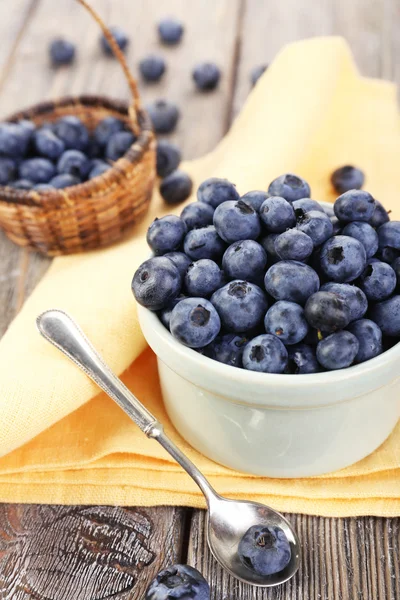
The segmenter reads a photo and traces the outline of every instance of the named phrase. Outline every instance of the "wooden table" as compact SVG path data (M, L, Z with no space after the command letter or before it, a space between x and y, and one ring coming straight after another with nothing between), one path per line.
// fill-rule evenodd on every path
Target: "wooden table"
M140 600L149 582L161 567L175 561L186 562L199 568L212 584L212 600L386 600L400 600L400 520L373 517L337 519L289 515L303 542L304 557L300 572L292 582L278 589L263 591L240 584L221 570L209 554L204 537L204 511L176 508L131 508L12 505L0 505L0 600L101 600L107 598ZM180 47L161 49L168 62L168 73L160 85L140 86L145 102L163 96L177 102L182 110L182 118L174 138L181 146L186 158L199 156L211 149L224 134L249 92L249 72L253 66L273 59L282 45L293 40L318 35L343 34L350 43L359 66L365 75L383 77L400 82L400 6L397 0L269 0L91 0L109 24L120 23L132 36L128 62L136 73L138 59L149 52L158 50L155 22L166 14L178 15L186 24L185 41ZM127 88L116 61L99 57L97 27L73 0L0 0L1 51L0 56L1 116L45 98L67 94L100 93L127 98ZM0 332L4 331L49 265L49 260L18 248L0 235ZM74 67L55 72L48 66L47 45L51 37L62 34L78 42L78 58ZM214 93L202 95L195 92L190 77L191 68L196 62L208 59L216 61L224 71L220 88ZM136 535L137 545L124 548L128 533Z

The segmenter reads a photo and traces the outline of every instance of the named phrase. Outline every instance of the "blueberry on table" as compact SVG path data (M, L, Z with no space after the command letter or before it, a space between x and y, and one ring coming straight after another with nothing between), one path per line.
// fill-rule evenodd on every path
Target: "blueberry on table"
M215 210L213 220L214 225L218 234L225 242L230 243L241 240L252 239L257 239L261 231L261 223L257 212L247 204L241 200L235 201L227 201L219 205Z
M354 322L349 325L348 329L357 339L359 343L359 349L355 359L355 363L361 363L371 359L382 353L383 349L382 344L382 332L376 323L368 319L361 319Z
M387 247L398 250L400 249L400 221L390 221L385 223L378 228L379 248L381 249Z
M276 178L270 185L268 191L271 196L277 196L285 198L289 202L305 198L309 198L311 194L310 186L305 180L295 175L288 173Z
M74 149L84 151L87 147L89 143L89 134L86 127L78 117L72 116L66 116L59 119L54 126L54 132L58 138L63 141L66 149Z
M258 284L262 283L267 263L267 255L264 249L260 244L253 240L243 240L234 243L228 247L223 256L222 265L224 271L228 279L240 279Z
M351 190L357 190L362 188L365 179L364 174L361 170L356 167L350 165L346 165L339 168L334 171L331 176L331 182L334 188L337 193L342 194Z
M29 190L33 188L35 183L31 181L26 179L18 179L8 184L10 188L11 187L15 189L25 190Z
M221 204L227 201L239 200L240 197L235 185L230 182L226 179L216 178L209 178L200 185L197 192L197 197L198 201L211 205L215 209Z
M241 562L247 567L256 573L261 576L268 576L280 572L289 564L291 557L291 550L289 542L283 530L277 527L271 526L252 526L244 535L239 544L238 552Z
M198 260L204 258L209 258L216 261L220 260L227 246L219 236L214 226L209 226L189 231L184 240L184 252L193 260Z
M224 281L223 273L217 263L209 259L200 259L200 260L190 264L187 269L184 279L184 284L186 292L189 296L193 296L206 298L210 296L223 285Z
M64 152L65 148L64 142L59 138L58 138L52 130L45 128L36 130L34 134L34 142L35 148L38 154L49 159L54 160L58 159L60 155Z
M389 264L378 261L374 261L366 266L365 270L361 273L358 285L364 292L367 298L371 302L378 302L387 299L393 292L397 284L397 280L395 271Z
M12 158L21 158L26 154L28 147L30 137L27 136L27 133L20 124L12 123L0 123L0 155Z
M288 346L288 362L289 372L295 375L316 373L322 370L316 358L315 348L305 343L300 343Z
M189 266L192 262L188 256L183 252L174 251L168 252L163 256L170 259L177 268L180 273L182 278L184 277Z
M75 55L75 45L71 42L61 38L59 38L52 41L49 46L49 54L52 65L56 67L58 66L70 64L74 61Z
M285 300L304 305L310 295L318 291L320 285L320 281L318 276L314 269L304 263L297 261L280 261L270 267L266 273L264 281L265 288L270 295L277 300Z
M96 162L92 161L90 170L88 175L88 179L92 179L99 176L103 174L111 168L111 165L103 160L97 159Z
M268 307L268 303L266 295L261 288L254 284L246 281L234 280L214 292L211 298L211 302L215 307L221 319L222 324L226 331L238 333L245 333L255 328L261 324L263 320Z
M164 178L178 168L181 161L181 152L177 145L166 140L160 140L157 142L156 155L156 165L157 175L162 178Z
M182 23L178 20L174 18L163 18L158 24L158 31L161 42L162 42L168 45L174 45L179 43L181 39L184 32L184 28Z
M81 180L79 178L67 173L63 174L55 175L49 182L49 186L58 189L63 189L72 186L80 184Z
M303 213L312 211L316 211L325 212L324 208L316 201L309 198L303 198L298 200L293 201L292 205L295 212L297 218L301 217Z
M111 135L105 149L105 157L109 160L116 161L124 155L129 149L136 140L136 136L132 133L127 131L120 131Z
M10 158L0 157L0 185L6 185L14 179L17 173L17 169L15 161Z
M322 212L313 210L302 215L297 219L297 229L307 234L312 240L315 247L321 245L333 235L333 226L329 216Z
M153 257L142 263L133 276L132 285L132 291L138 303L153 311L158 311L168 306L170 302L176 298L179 294L181 289L181 277L179 272L170 259L163 257Z
M125 51L129 43L129 38L126 33L121 27L117 26L110 26L109 30L112 36L116 42L121 51ZM114 53L106 37L102 34L100 38L100 45L104 53L108 56L114 56Z
M212 206L201 202L196 201L187 205L183 210L181 214L181 219L186 223L188 230L205 227L208 225L212 225L213 221L214 209Z
M318 362L325 368L328 370L335 370L349 367L354 361L357 355L359 348L359 343L356 336L348 331L343 330L332 334L320 341L317 346L316 354Z
M178 217L174 215L167 215L161 218L156 218L148 228L146 239L149 246L155 255L160 255L178 250L182 244L182 243L187 232L186 224Z
M156 133L171 133L176 127L180 114L178 107L173 103L163 99L161 99L149 104L148 104L146 108L152 122L153 127Z
M250 79L252 87L254 87L260 78L267 69L268 68L268 64L264 64L256 66L252 69L250 75Z
M149 55L141 60L139 63L139 69L142 76L147 82L156 82L160 80L166 69L166 65L164 60L161 56L153 55Z
M260 239L260 243L265 250L267 254L269 264L273 264L280 260L279 254L278 256L275 246L275 243L279 235L279 234L272 233L265 236Z
M48 183L49 181L56 173L55 167L53 163L47 159L43 158L32 158L21 162L19 169L19 175L21 179L25 179L35 183Z
M196 66L192 73L192 77L196 85L197 89L204 91L210 91L215 89L218 85L221 76L221 72L219 68L216 64L210 62L206 62Z
M339 296L343 299L350 309L350 321L360 320L365 314L368 308L368 301L363 291L358 287L354 285L343 283L327 282L321 286L320 291L329 292L333 293Z
M373 257L377 252L379 243L378 239L378 235L374 228L368 223L361 221L353 221L345 226L342 231L342 234L348 236L353 237L362 243L365 249L367 258Z
M215 340L204 349L204 355L219 362L235 367L242 368L242 357L244 349L249 340L245 335L229 333L215 337Z
M82 180L86 178L89 172L91 166L91 162L85 154L78 150L67 150L59 157L57 164L57 169L58 173L71 175L79 178Z
M217 311L210 301L200 297L191 297L183 300L176 305L172 312L170 320L170 330L172 335L180 342L186 346L193 348L200 348L205 346L212 342L218 334L221 328L221 321Z
M173 308L182 300L186 298L187 297L182 294L180 294L180 295L173 299L166 307L159 311L159 317L164 326L169 330L170 330L170 321Z
M314 246L313 241L309 235L298 229L288 229L288 230L278 235L275 241L275 250L280 259L285 260L289 260L304 261L312 254Z
M278 301L270 307L265 316L264 320L264 324L266 332L275 335L286 345L290 345L298 343L303 340L307 333L309 328L305 316L303 308L299 305L295 303L286 301Z
M371 218L369 222L372 227L377 228L389 221L389 214L383 206L378 200L375 200L375 209Z
M125 125L123 121L115 117L110 116L103 119L99 122L94 130L93 135L94 140L98 145L102 147L106 146L110 138L113 134L124 130Z
M191 194L193 185L191 177L184 171L177 169L164 178L161 182L160 187L160 193L165 202L169 204L178 204L184 202Z
M261 206L260 211L259 211L261 220L266 230L270 233L281 233L292 227L296 224L296 220L295 213L291 204L282 197L273 196L266 199Z
M344 328L350 323L351 317L350 307L342 297L334 293L326 291L319 291L309 297L305 305L304 313L307 321L313 328L320 330L326 333L330 333Z
M260 190L255 190L248 192L241 197L241 200L253 208L258 213L263 203L269 196L268 192Z
M339 220L344 222L361 221L369 222L372 217L375 210L375 201L371 194L365 191L357 190L350 190L337 198L334 204L334 213Z
M210 589L207 582L199 571L187 565L173 565L161 571L151 583L146 592L144 600L210 600Z
M360 276L366 265L367 259L364 246L354 238L341 235L330 238L322 247L320 257L320 266L324 274L330 279L336 282L342 283L346 283L354 280Z

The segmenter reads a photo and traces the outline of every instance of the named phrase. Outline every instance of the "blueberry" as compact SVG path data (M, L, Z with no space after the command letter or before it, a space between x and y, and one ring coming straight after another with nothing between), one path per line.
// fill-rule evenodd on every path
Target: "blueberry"
M209 258L216 261L220 260L226 248L226 245L218 235L214 226L209 226L189 231L184 240L184 252L193 260L198 260L204 258Z
M389 214L383 206L378 200L375 200L375 209L371 218L369 222L372 227L377 228L389 221Z
M297 228L307 234L312 240L315 247L321 245L333 235L333 226L329 217L324 212L318 211L311 211L305 213L297 219Z
M39 191L53 191L54 189L53 185L49 184L41 183L40 184L36 184L33 188L34 190Z
M272 265L273 264L280 260L280 258L276 251L275 243L279 235L272 233L260 239L260 243L267 253L268 263Z
M288 362L288 353L283 343L275 335L267 334L263 334L254 338L245 346L242 357L243 367L248 370L270 373L283 373L287 366Z
M212 225L213 221L214 210L212 206L201 202L194 202L187 205L183 210L181 214L182 220L186 223L188 230L204 227L208 225Z
M306 335L308 331L308 325L305 317L303 308L299 305L295 303L286 301L278 301L270 307L265 316L264 323L266 332L275 335L286 345L291 345L300 342Z
M329 204L324 207L320 207L322 208L322 212L325 212L330 218L335 216L333 208L333 204Z
M14 158L19 158L24 156L27 150L29 142L26 132L19 124L13 123L0 123L0 154L7 157Z
M240 196L236 189L235 185L225 179L215 178L209 178L200 185L197 192L197 199L201 202L211 205L213 208L217 208L221 204L227 201L239 200Z
M247 193L242 196L241 200L253 208L257 212L259 212L262 204L269 197L268 193L261 190L255 190Z
M110 26L109 30L121 51L125 51L129 43L129 39L125 31L121 27L117 26ZM114 56L113 51L108 41L103 34L100 38L100 44L103 51L106 55L110 56Z
M380 249L385 247L389 247L398 250L400 249L400 221L390 221L385 223L378 228L378 232L379 244Z
M18 126L19 126L23 136L28 143L30 142L33 136L36 129L36 128L35 124L31 121L26 119L24 119L18 122ZM42 125L42 129L46 128L51 129L52 129L52 125L48 123Z
M120 131L112 134L106 146L105 153L105 157L109 160L116 161L124 155L129 149L136 140L136 136L130 132L126 131Z
M264 65L259 65L253 68L250 75L250 79L252 87L254 87L257 82L266 70L267 70L268 66L267 64L262 64Z
M91 166L91 162L85 154L78 150L67 150L59 157L57 164L57 169L60 174L68 174L81 179L85 179L89 172Z
M350 165L347 165L342 167L335 170L332 174L331 178L331 182L334 188L337 193L342 194L351 190L357 190L361 189L364 183L364 173L359 169Z
M206 346L213 341L220 331L221 325L221 321L218 313L212 303L205 299L200 297L185 298L175 306L172 312L170 320L170 330L172 335L179 341L186 346L193 348L198 348Z
M165 72L166 66L164 59L160 56L154 55L149 55L140 61L139 65L139 69L142 76L146 81L150 82L154 82L159 81L162 76Z
M25 179L35 183L48 183L51 178L55 175L55 168L52 162L44 158L31 158L33 159L28 159L22 162L19 167L19 175L21 179Z
M225 242L230 243L241 240L252 239L257 239L261 231L261 226L259 217L256 211L242 200L236 201L227 201L221 204L216 208L214 213L213 222L218 234Z
M50 186L57 189L61 189L76 185L82 182L79 178L67 173L57 175L50 180L49 183Z
M378 259L389 264L393 263L394 260L400 256L400 250L395 249L390 247L381 247L383 248L378 248L378 250L375 256Z
M9 187L11 187L15 189L25 190L29 190L33 188L35 183L31 181L26 179L19 179L9 183Z
M349 323L351 319L351 313L350 308L346 301L340 296L332 292L326 291L319 291L309 297L305 305L305 317L307 321L312 327L325 333L330 333L345 328Z
M181 151L176 145L166 140L160 140L157 142L156 157L156 163L157 175L162 178L166 177L178 167L181 161Z
M309 198L301 198L303 199L295 200L292 204L294 210L297 218L301 217L304 213L312 211L316 211L325 212L322 206L316 201Z
M270 185L268 191L271 196L277 196L285 198L289 202L305 198L309 198L311 194L310 186L305 180L295 175L288 173L276 178Z
M292 205L282 197L274 196L266 199L261 206L260 211L260 217L266 229L270 233L282 233L287 229L293 227L296 223L296 217Z
M181 277L178 270L172 262L172 261L164 257L153 257L142 263L135 273L132 282L132 291L138 303L153 311L157 311L164 308L179 295L181 287Z
M65 146L64 142L55 135L51 130L47 129L40 129L35 132L34 137L34 142L36 150L39 154L43 156L52 160L56 160L65 150Z
M181 294L175 298L164 308L160 311L159 312L159 317L164 326L169 330L170 330L170 321L173 308L175 307L177 303L186 298L187 297L182 294Z
M89 140L88 146L86 147L85 152L89 158L98 160L102 158L104 153L104 149L92 136Z
M318 291L320 284L319 278L317 274L310 266L298 261L281 261L271 266L265 276L264 284L267 291L272 297L278 300L285 300L304 305L310 295Z
M182 244L182 243L187 232L186 224L178 217L174 215L167 215L159 219L157 217L152 223L148 229L146 238L148 244L154 253L154 254L159 255L178 250Z
M87 148L89 141L89 134L87 129L80 119L74 116L66 116L59 119L54 126L54 132L58 138L63 141L66 149L74 149L83 151Z
M192 77L195 83L197 88L202 91L207 91L214 90L218 85L221 76L221 72L218 66L213 63L208 62L197 65L194 69L192 73Z
M359 343L355 335L354 335L348 331L343 330L332 334L321 340L318 344L316 352L318 362L325 368L328 370L335 370L348 367L352 364L356 357L359 349Z
M187 565L173 565L161 571L151 583L146 592L144 600L210 600L210 592L209 585L201 574L195 569Z
M400 257L397 257L393 262L391 266L395 272L397 281L397 285L400 285Z
M109 140L113 134L124 130L124 122L116 117L109 116L101 120L98 124L94 130L93 135L94 139L100 147L106 146Z
M95 165L93 160L91 166L88 177L88 179L92 179L101 175L107 171L111 168L111 165L106 162L102 160L96 160L96 161Z
M323 246L321 251L320 260L321 269L329 279L341 283L351 282L360 276L366 265L366 253L364 247L359 241L354 238L341 235L338 235L328 240Z
M288 260L305 261L312 253L314 245L312 239L305 233L297 229L290 229L278 235L275 241L275 249L278 256L283 260Z
M184 283L186 291L189 296L193 296L206 298L210 296L223 285L224 281L223 273L218 265L213 261L209 259L200 259L200 260L190 264L186 272L184 279Z
M262 282L267 263L267 254L260 244L252 240L243 240L234 243L228 247L223 256L222 263L223 270L229 279L241 279L255 283Z
M49 46L49 53L51 62L53 66L58 66L62 65L71 64L75 57L75 45L71 42L61 38L59 38L52 41Z
M158 27L158 31L160 39L163 43L170 45L178 44L180 41L183 34L184 30L183 24L178 20L174 18L165 18L159 22Z
M376 253L378 249L378 235L374 228L370 224L363 222L353 221L345 226L342 232L343 235L352 237L356 239L364 246L366 253L367 259L373 257Z
M331 222L333 227L333 235L340 235L342 231L342 224L336 216L335 215L330 217Z
M378 261L368 264L360 277L358 284L363 291L370 302L378 302L387 299L393 292L397 284L396 274L392 267L386 263Z
M321 370L316 357L315 349L311 346L304 343L301 343L292 345L287 348L289 361L288 360L289 369L292 374L306 374L319 372Z
M191 194L193 185L192 180L188 174L181 170L177 169L163 179L160 185L160 193L163 199L169 204L177 204L185 201Z
M156 133L170 133L175 129L180 115L178 107L174 104L166 100L160 99L147 106L147 110L153 125L153 127Z
M343 283L328 282L321 286L320 291L329 292L333 293L341 297L347 304L350 310L350 321L360 320L365 314L368 308L368 301L363 291L358 287L354 285Z
M382 332L376 323L368 319L361 319L354 322L349 325L348 329L357 339L359 343L359 349L355 359L355 363L361 363L373 358L383 352L382 343Z
M237 333L250 331L260 325L262 322L268 307L268 303L265 293L256 285L246 281L234 280L216 291L211 297L211 301L217 310L224 328L228 331Z
M384 301L374 304L370 309L369 316L380 328L383 334L390 337L400 337L400 295L396 295Z
M236 367L241 368L242 366L242 357L244 348L249 340L245 335L237 334L230 334L230 333L215 337L214 341L205 348L204 354L208 357L219 362Z
M191 260L185 253L176 251L168 252L163 256L170 259L177 268L180 273L181 277L183 278L189 266L192 262Z
M17 171L16 164L11 158L0 157L0 185L6 185L14 179Z
M245 534L240 541L238 549L238 554L241 562L248 568L259 575L264 577L280 572L289 564L291 557L291 548L286 536L282 529L274 526L252 526Z
M368 192L359 190L350 190L338 197L334 204L334 211L336 216L339 220L344 222L361 221L369 222L375 210L375 200Z

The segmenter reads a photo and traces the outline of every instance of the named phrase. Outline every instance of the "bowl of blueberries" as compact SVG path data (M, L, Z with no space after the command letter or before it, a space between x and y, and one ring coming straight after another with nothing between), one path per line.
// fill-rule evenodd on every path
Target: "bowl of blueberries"
M146 236L152 255L136 271L131 284L144 337L157 356L160 381L166 409L174 426L194 448L218 463L243 472L272 477L308 477L338 470L359 461L380 446L395 427L400 415L400 383L395 365L400 359L400 222L391 220L383 205L362 188L363 175L356 167L346 166L333 173L332 183L340 195L333 205L312 200L309 183L294 174L285 174L272 181L267 191L250 191L240 196L234 184L225 179L209 178L198 187L197 200L185 206L180 216L168 215L152 222Z

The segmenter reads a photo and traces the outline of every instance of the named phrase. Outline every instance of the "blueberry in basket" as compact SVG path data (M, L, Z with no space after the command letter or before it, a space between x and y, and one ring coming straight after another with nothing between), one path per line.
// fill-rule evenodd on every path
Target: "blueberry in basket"
M175 339L211 360L257 372L293 375L302 375L346 368L373 359L400 339L400 221L390 221L390 214L365 190L349 189L339 196L330 211L310 197L310 185L299 176L289 173L276 178L266 190L249 191L241 197L233 182L220 178L210 178L199 185L196 201L186 206L180 216L172 215L156 220L148 230L148 242L155 256L138 268L132 283L133 294L140 304L158 313L160 318Z

